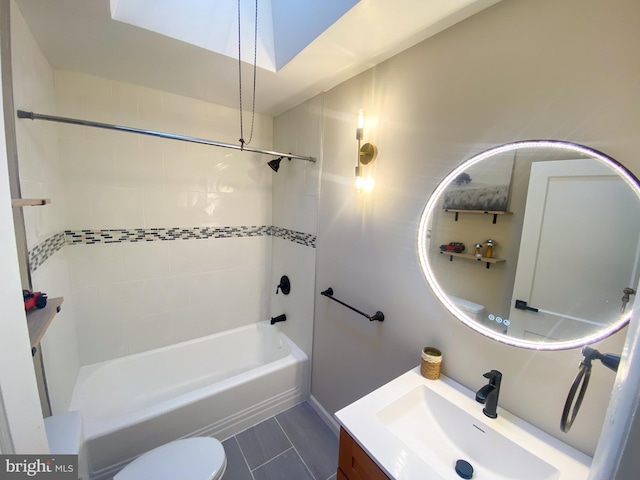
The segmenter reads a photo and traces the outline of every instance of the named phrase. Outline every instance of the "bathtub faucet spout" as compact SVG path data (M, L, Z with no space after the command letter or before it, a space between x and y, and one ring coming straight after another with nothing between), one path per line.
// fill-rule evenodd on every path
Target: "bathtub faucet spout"
M271 322L270 320L271 325L273 325L278 322L282 322L286 321L286 314L282 314L276 317L271 317Z

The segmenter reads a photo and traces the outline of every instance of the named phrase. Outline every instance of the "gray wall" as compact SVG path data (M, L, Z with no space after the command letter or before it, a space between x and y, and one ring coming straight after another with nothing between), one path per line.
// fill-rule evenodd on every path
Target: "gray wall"
M489 147L516 140L543 138L567 140L596 148L614 157L640 176L640 137L636 129L640 123L640 66L638 59L640 3L634 0L507 0L408 50L325 93L323 161L319 207L312 394L331 414L419 363L420 347L433 344L444 352L444 373L474 390L483 385L482 373L494 367L504 372L501 406L589 454L594 453L614 379L613 373L597 366L581 413L568 436L559 431L560 413L580 358L579 350L560 352L531 352L497 344L466 329L443 309L426 285L419 267L416 250L416 228L426 200L440 178L461 161ZM379 157L371 167L377 185L371 194L357 194L353 187L356 146L354 135L356 113L361 107L368 113L364 140L378 144ZM340 298L367 312L384 311L385 324L371 323L318 294L330 285ZM604 351L621 352L625 329L596 347Z

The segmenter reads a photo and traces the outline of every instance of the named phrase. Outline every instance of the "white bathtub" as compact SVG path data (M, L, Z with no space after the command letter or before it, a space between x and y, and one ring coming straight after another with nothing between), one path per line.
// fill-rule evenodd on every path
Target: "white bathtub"
M222 440L302 401L308 396L308 358L292 341L266 321L217 334L81 368L73 393L70 409L81 412L84 425L85 447L92 479L109 478L136 456L174 439L199 435L213 436Z

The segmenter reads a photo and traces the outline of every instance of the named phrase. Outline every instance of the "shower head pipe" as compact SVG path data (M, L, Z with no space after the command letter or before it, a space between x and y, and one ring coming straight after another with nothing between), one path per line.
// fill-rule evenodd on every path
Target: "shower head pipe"
M237 145L195 137L170 133L104 123L72 118L41 114L21 110L17 110L17 116L24 119L54 121L54 122L78 125L146 135L175 140L201 144L267 155L285 157L291 159L302 160L315 163L316 159L313 157L260 149L247 146L243 144Z
M278 172L278 171L280 167L280 162L285 158L286 158L290 161L291 161L291 157L289 156L285 157L281 156L276 159L270 160L267 164L274 172Z

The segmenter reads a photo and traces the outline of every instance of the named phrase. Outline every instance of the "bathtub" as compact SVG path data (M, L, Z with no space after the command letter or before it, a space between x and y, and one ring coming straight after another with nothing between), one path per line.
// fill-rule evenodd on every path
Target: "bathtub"
M84 451L87 457L91 480L108 479L138 455L177 438L196 436L213 436L222 440L247 428L306 399L309 391L309 364L307 356L286 336L266 321L157 349L82 367L73 392L70 410L81 412L84 428Z

